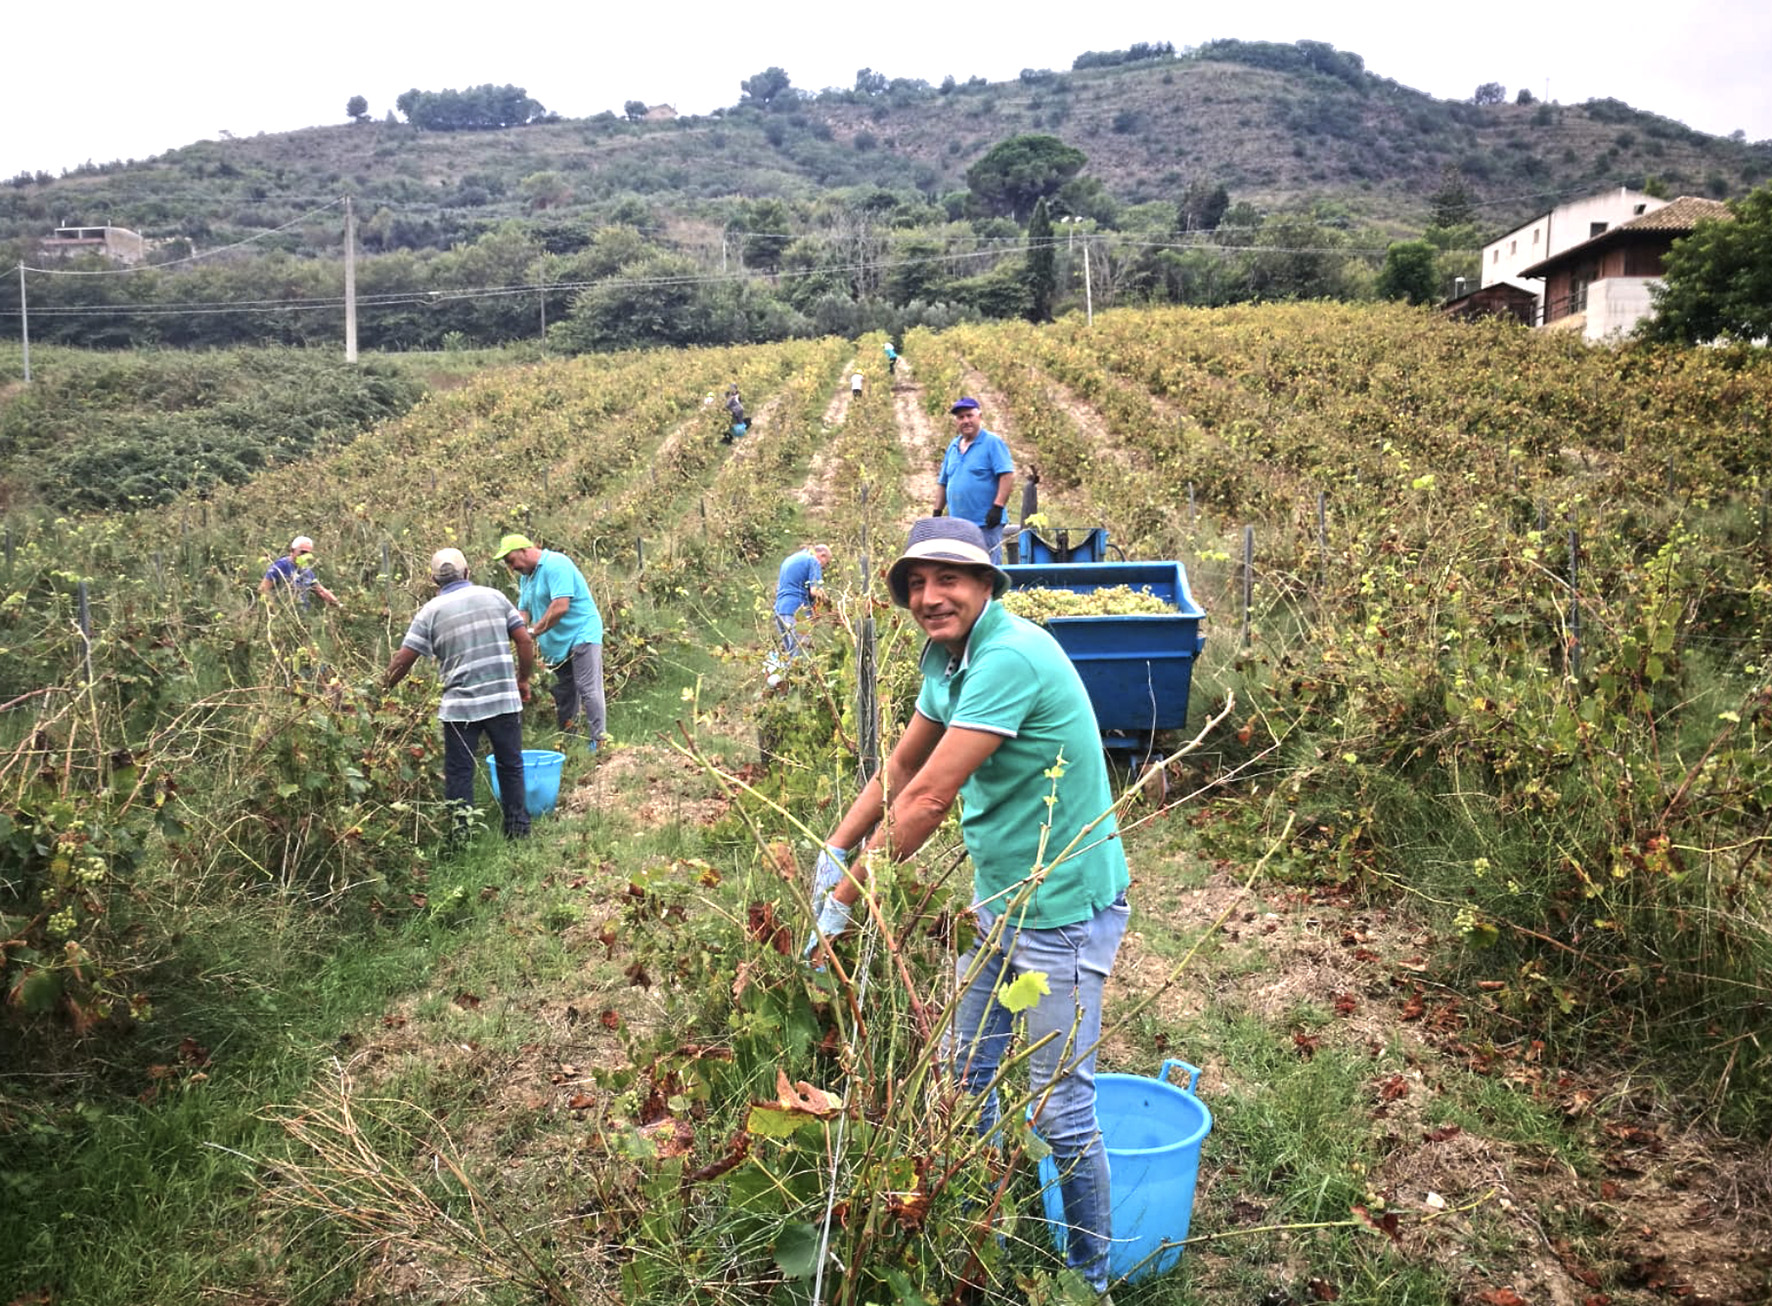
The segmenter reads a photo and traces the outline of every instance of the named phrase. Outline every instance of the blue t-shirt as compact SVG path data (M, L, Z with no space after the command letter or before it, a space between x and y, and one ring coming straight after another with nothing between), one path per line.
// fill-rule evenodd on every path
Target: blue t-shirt
M939 724L1000 734L1004 741L960 786L962 836L974 866L974 900L1018 924L1045 930L1089 919L1128 887L1129 870L1112 808L1113 799L1095 713L1076 669L1049 633L990 601L974 624L964 655L955 659L941 643L929 642L921 658L922 684L916 711ZM1038 866L1047 873L1022 909L1023 882Z
M822 584L822 568L815 554L808 550L802 550L785 559L779 571L777 594L774 609L776 614L791 618L803 607L811 607L812 600L810 590Z
M600 612L590 593L586 580L573 562L558 552L543 549L533 572L520 580L518 605L534 625L556 598L565 597L571 600L566 615L535 638L538 652L549 665L558 665L578 644L602 644L604 629Z
M310 604L312 590L317 581L316 573L312 567L298 567L291 557L283 556L274 561L267 570L264 578L273 582L273 590L289 586L303 606Z
M989 509L995 504L998 479L1003 473L1014 471L1014 464L1006 443L992 432L982 429L963 453L959 437L955 437L947 448L937 481L946 489L948 513L982 526Z

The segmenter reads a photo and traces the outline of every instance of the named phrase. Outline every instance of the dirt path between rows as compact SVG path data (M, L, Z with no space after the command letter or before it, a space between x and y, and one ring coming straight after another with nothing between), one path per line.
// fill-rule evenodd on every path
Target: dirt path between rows
M937 486L937 476L946 443L923 408L920 399L922 388L914 379L914 373L908 363L901 357L892 385L898 437L905 454L907 469L904 480L904 491L909 505L903 527L933 508Z
M830 453L830 436L847 422L851 396L849 376L857 364L853 358L842 370L837 386L822 415L819 447L814 454L805 480L791 493L815 525L822 525L828 516L834 496L832 481L839 465Z

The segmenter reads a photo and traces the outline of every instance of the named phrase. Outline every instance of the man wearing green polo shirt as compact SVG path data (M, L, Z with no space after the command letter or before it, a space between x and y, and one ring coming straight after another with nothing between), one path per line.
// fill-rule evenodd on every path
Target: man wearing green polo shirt
M606 715L602 660L603 620L581 570L563 554L539 548L526 536L513 533L502 538L494 555L520 576L518 605L542 659L554 671L553 693L559 730L567 733L582 714L582 731L593 752L605 733Z
M958 994L947 1042L955 1075L967 1093L988 1095L978 1117L981 1134L997 1127L996 1078L1013 1032L1014 1015L995 998L998 989L1023 973L1043 973L1050 992L1024 1015L1036 1122L1058 1165L1067 1229L1067 1261L1099 1292L1105 1292L1111 1228L1108 1163L1095 1112L1095 1051L1100 1035L1103 989L1127 925L1129 871L1112 810L1113 801L1094 712L1075 668L1048 633L998 604L1009 578L991 563L985 537L974 522L945 516L918 521L886 577L894 602L908 609L929 639L921 658L922 686L915 712L880 776L869 782L820 852L814 881L818 919L809 956L844 931L868 880L871 855L909 859L936 830L957 798L962 801L962 835L974 868L973 909L978 937L957 963Z

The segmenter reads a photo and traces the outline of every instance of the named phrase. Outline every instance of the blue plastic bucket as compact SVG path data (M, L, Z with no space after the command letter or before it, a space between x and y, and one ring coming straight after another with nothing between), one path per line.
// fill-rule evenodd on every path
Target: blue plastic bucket
M1171 1269L1180 1258L1190 1225L1201 1145L1212 1127L1211 1113L1193 1092L1200 1070L1182 1060L1165 1060L1156 1079L1124 1074L1097 1074L1097 1115L1110 1165L1110 1200L1113 1240L1109 1256L1109 1278L1137 1280ZM1057 1169L1050 1156L1038 1162L1044 1210L1060 1253L1064 1251L1067 1232ZM1188 1072L1185 1090L1166 1082L1173 1067Z
M552 810L557 802L563 763L566 755L557 751L524 749L522 754L523 760L526 808L531 816L540 816ZM495 756L488 756L485 760L495 801L501 799Z

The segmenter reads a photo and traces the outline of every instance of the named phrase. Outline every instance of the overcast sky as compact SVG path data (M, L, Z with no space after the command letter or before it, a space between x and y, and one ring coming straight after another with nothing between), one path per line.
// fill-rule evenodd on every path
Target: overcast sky
M401 91L512 82L564 117L588 116L638 98L697 114L738 101L740 80L772 64L785 68L797 88L848 87L864 65L893 77L1009 80L1025 67L1066 69L1078 53L1166 39L1179 48L1218 38L1324 41L1362 55L1370 71L1443 98L1468 98L1477 84L1492 81L1566 103L1608 95L1718 135L1744 129L1750 140L1772 139L1772 4L1765 0L1689 0L1684 5L1629 0L1448 7L1394 0L1269 0L1249 8L1126 0L1101 7L1055 0L894 0L858 6L787 0L741 3L428 5L320 0L266 9L196 0L160 6L92 0L74 7L32 6L8 26L16 43L0 83L0 177L153 154L221 134L250 135L343 121L345 100L362 93L379 119Z

